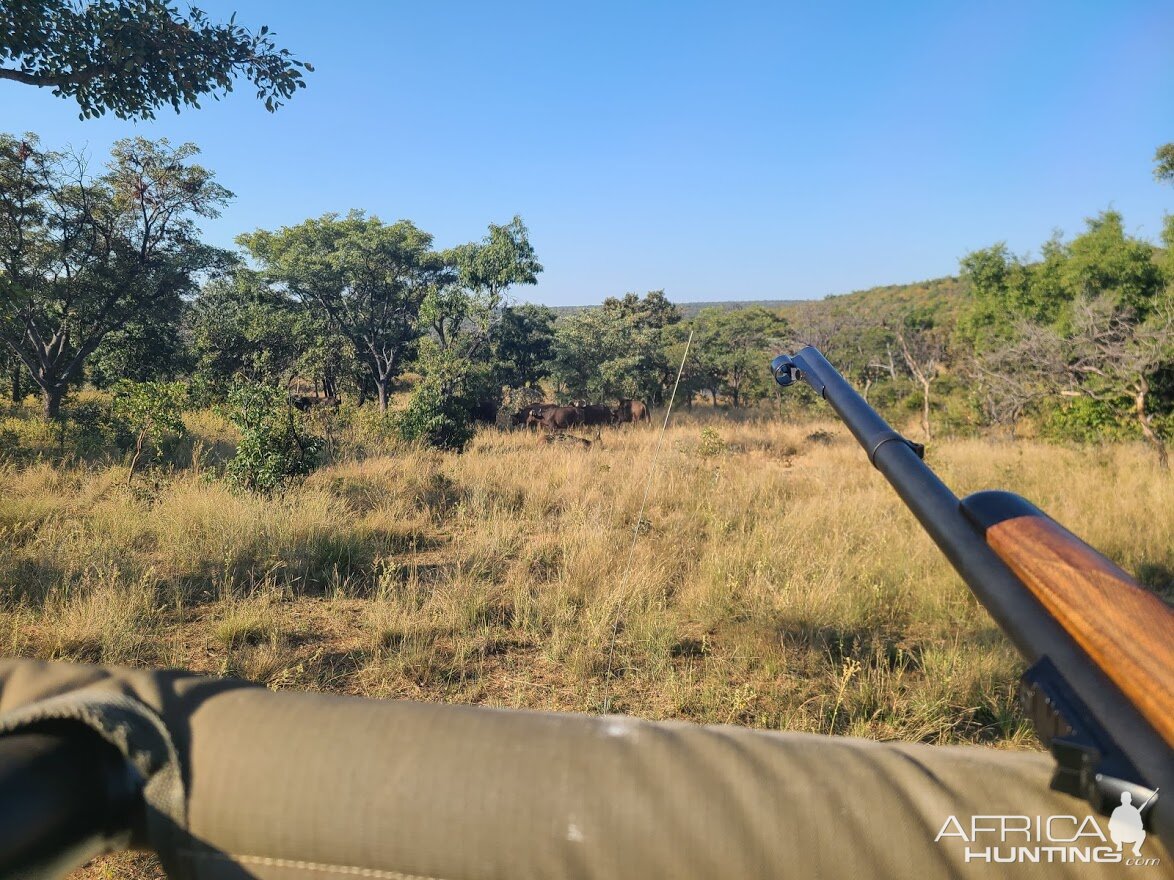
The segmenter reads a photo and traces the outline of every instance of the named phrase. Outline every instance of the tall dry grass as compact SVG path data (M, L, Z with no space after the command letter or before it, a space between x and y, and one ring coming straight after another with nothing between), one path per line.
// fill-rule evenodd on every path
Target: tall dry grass
M846 432L835 423L682 416L668 431L642 520L637 520L657 435L653 429L608 430L590 450L540 442L531 435L483 432L464 456L415 451L334 464L278 498L236 495L198 469L176 472L128 490L121 467L10 466L0 472L0 649L13 654L113 663L173 665L252 678L273 686L562 710L601 711L933 742L984 741L1023 746L1031 742L1011 700L1021 661ZM1174 480L1158 471L1140 445L1071 449L1039 444L956 440L932 445L927 459L958 493L999 486L1024 494L1169 598L1174 579Z

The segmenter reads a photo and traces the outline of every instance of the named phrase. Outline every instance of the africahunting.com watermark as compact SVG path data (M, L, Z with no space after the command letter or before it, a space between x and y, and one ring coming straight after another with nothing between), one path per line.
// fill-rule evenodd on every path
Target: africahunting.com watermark
M1107 832L1094 816L1057 815L1045 816L1010 815L978 815L962 818L952 815L945 820L934 840L941 845L962 846L965 863L1011 864L1024 863L1119 863L1129 866L1154 866L1160 864L1160 858L1145 853L1142 848L1147 835L1143 826L1142 811L1148 803L1139 808L1133 805L1129 793L1123 793L1120 806L1116 807L1107 822Z

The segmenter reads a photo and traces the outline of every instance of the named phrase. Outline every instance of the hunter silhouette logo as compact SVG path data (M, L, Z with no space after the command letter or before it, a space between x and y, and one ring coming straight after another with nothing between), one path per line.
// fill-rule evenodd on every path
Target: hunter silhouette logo
M1140 848L1146 837L1141 813L1157 795L1157 790L1145 801L1140 808L1132 806L1132 795L1127 791L1121 794L1121 805L1115 808L1109 820L1109 836L1120 852L1126 843L1133 843L1132 852L1134 857L1141 857Z
M1155 791L1139 806L1134 806L1132 793L1124 792L1109 819L1107 836L1096 817L1067 815L1039 816L1013 815L974 815L966 821L952 815L944 822L935 839L939 843L953 839L965 845L963 856L966 863L1008 864L1019 863L1122 863L1128 866L1155 866L1161 862L1157 857L1144 857L1141 849L1147 835L1143 823L1143 813L1156 799L1159 792Z

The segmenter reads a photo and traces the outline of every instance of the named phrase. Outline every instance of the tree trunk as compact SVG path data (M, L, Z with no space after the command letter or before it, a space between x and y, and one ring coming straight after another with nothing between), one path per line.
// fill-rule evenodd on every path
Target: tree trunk
M1148 382L1143 376L1135 394L1135 413L1144 436L1154 447L1157 453L1159 465L1163 470L1168 470L1169 466L1168 454L1165 443L1158 433L1154 431L1146 410L1146 404L1149 388Z
M130 487L139 461L141 457L149 428L149 424L141 429L137 437L135 449L129 468L126 487Z
M58 418L60 407L64 394L64 386L51 386L42 388L43 417L47 421L51 421Z
M12 403L19 404L24 397L21 378L22 363L18 360L14 359L11 377L11 389Z
M378 395L378 405L381 413L385 413L388 407L389 393L389 382L386 380L376 380Z
M922 380L923 390L923 428L927 440L932 439L932 433L930 423L930 382Z

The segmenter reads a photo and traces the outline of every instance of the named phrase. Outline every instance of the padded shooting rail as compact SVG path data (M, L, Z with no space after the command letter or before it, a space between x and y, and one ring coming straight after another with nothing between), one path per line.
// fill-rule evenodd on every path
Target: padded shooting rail
M964 842L934 839L949 816L1002 815L1085 815L1085 803L1048 788L1053 761L1042 753L897 743L672 723L293 693L171 671L132 670L0 659L0 742L49 717L72 717L125 747L145 776L143 821L133 840L156 851L174 880L423 880L493 880L504 877L589 878L616 880L785 877L859 878L1015 876L1014 866L966 865ZM1121 864L1048 863L1048 880L1121 877ZM1168 852L1154 835L1143 852L1168 864Z
M1008 492L990 491L972 494L962 501L963 510L984 535L993 550L1140 711L1168 744L1174 747L1174 612L1160 598L1139 586L1127 573L1023 498Z

